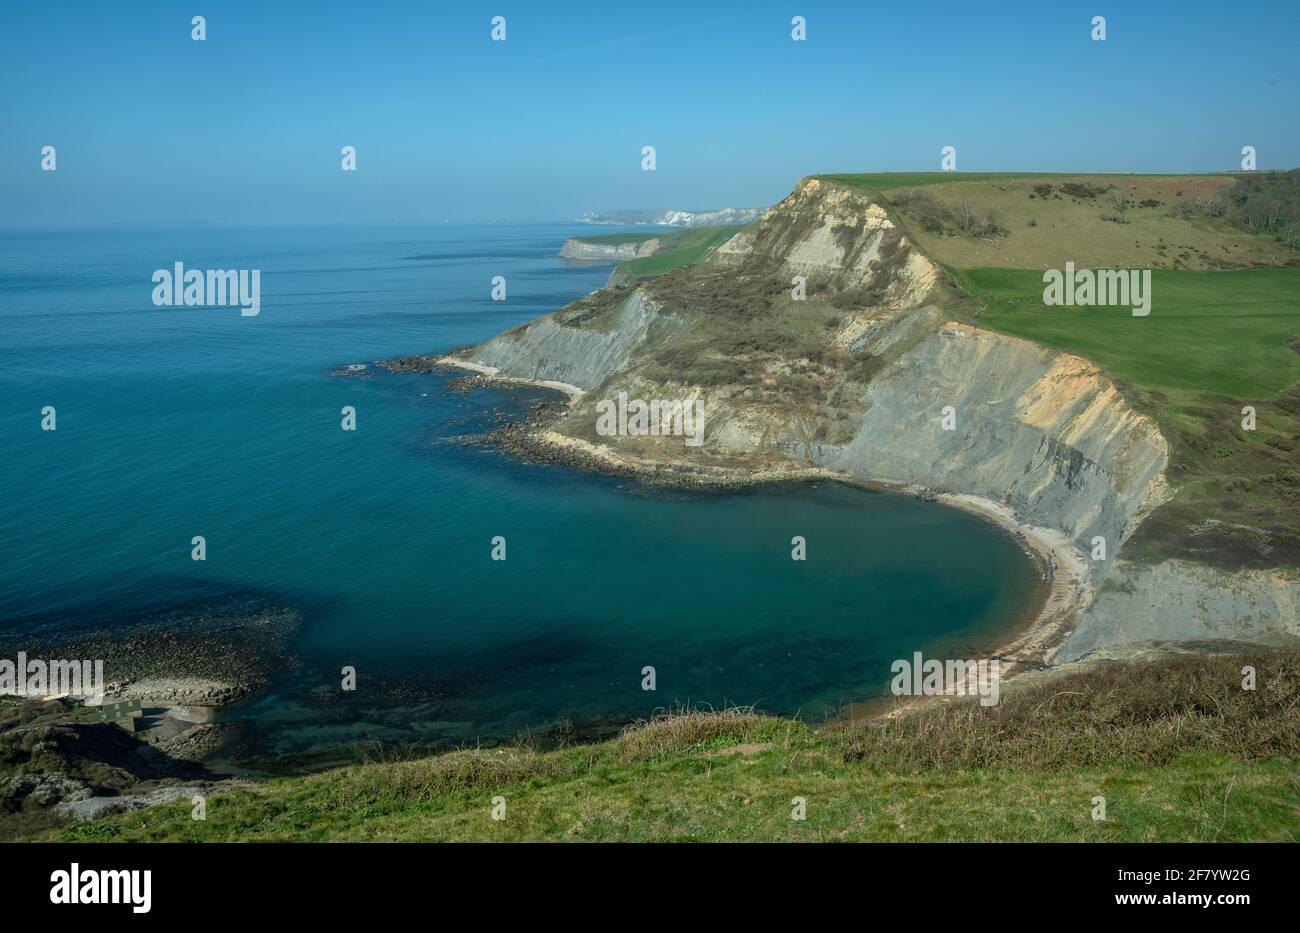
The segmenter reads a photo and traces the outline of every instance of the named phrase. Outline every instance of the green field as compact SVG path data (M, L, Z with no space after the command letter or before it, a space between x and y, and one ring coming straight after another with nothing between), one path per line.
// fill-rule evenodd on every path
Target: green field
M734 236L743 227L739 226L696 227L661 235L661 246L655 253L649 256L624 262L616 268L616 276L627 285L660 275L666 272L694 264L710 250Z
M1296 775L1300 725L1292 714L1300 653L1258 650L1248 657L1259 669L1259 690L1240 690L1241 655L1104 666L1011 689L994 708L967 701L933 704L892 721L846 722L819 728L742 711L669 717L631 730L612 742L558 747L554 735L529 738L514 746L343 768L301 778L284 778L209 799L206 821L192 821L189 801L50 831L46 839L123 841L424 840L859 840L1300 841L1300 787ZM1093 819L1094 797L1106 797L1106 820ZM806 800L806 820L791 819L796 796ZM495 797L506 800L505 820L490 818Z
M1043 276L1037 271L986 268L953 271L959 285L987 306L979 316L980 325L1083 355L1106 369L1113 377L1155 388L1214 392L1245 399L1274 396L1300 378L1300 355L1285 342L1300 333L1300 268L1206 272L1153 270L1151 311L1147 317L1134 317L1128 308L1105 307L1069 308L1043 305Z
M920 185L891 187L884 193L871 188L871 177L855 186L883 205L927 255L945 266L967 269L990 267L1041 270L1061 267L1069 259L1078 268L1141 268L1213 271L1298 265L1300 254L1283 242L1291 234L1281 226L1267 236L1232 220L1247 218L1256 225L1265 216L1281 217L1300 207L1279 205L1279 199L1291 200L1289 176L1272 176L1243 185L1230 175L1034 175L984 179L947 173L947 179L936 173ZM1251 206L1243 207L1237 195L1244 193ZM917 175L892 180L916 180Z

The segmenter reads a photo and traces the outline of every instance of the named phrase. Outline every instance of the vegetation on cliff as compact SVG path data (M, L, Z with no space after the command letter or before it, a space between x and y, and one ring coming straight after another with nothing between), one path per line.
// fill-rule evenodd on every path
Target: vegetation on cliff
M693 228L661 235L661 245L652 255L623 262L615 270L614 281L627 286L693 264L715 247L729 239L741 228L736 226Z
M1106 368L1135 407L1154 418L1170 445L1168 475L1176 495L1144 521L1124 550L1128 558L1152 561L1177 556L1227 568L1300 566L1300 359L1292 345L1300 333L1300 267L1212 272L1157 270L1153 276L1152 315L1138 320L1123 308L1093 308L1076 312L1042 306L1040 275L1015 269L973 269L956 273L963 286L986 305L978 318L979 325L1085 355ZM1254 430L1242 427L1247 406L1255 410Z

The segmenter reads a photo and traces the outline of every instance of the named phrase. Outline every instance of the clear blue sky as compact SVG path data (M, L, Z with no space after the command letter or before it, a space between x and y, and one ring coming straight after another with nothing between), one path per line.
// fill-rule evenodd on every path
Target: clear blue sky
M1218 171L1236 169L1243 144L1257 147L1260 169L1300 166L1300 5L1294 0L1233 5L1192 2L804 2L391 2L21 2L4 0L0 16L0 225L185 222L286 223L566 219L591 208L762 206L781 198L802 175L831 171L935 170L944 144L958 147L958 170ZM341 172L339 150L346 143L358 147L358 172ZM498 13L508 19L508 41L491 42L489 20ZM797 13L808 19L808 41L790 41L790 18ZM57 146L58 172L40 172L40 149ZM658 172L640 171L640 148L657 146ZM1107 41L1089 40L1092 15L1107 16ZM189 38L194 13L207 17L207 41Z

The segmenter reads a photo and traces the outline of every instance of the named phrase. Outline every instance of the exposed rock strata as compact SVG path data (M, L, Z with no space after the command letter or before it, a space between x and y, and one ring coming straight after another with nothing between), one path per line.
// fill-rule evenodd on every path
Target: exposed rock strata
M1151 567L1118 559L1062 651L1063 660L1072 660L1114 645L1146 641L1161 642L1203 640L1257 641L1281 644L1300 639L1300 574L1285 570L1231 572L1185 561L1166 561Z
M694 324L663 310L643 287L632 290L607 327L587 329L545 317L460 354L458 359L492 367L502 375L568 383L588 394L533 438L561 452L577 451L584 462L662 463L671 471L695 477L693 470L734 468L768 476L820 467L852 479L904 485L1001 504L1023 525L1056 531L1074 544L1090 603L1059 653L1066 658L1133 641L1222 637L1244 640L1299 636L1297 582L1285 574L1231 574L1192 564L1140 568L1116 559L1123 544L1151 509L1167 498L1167 445L1153 421L1131 409L1109 378L1089 360L952 320L942 305L943 275L877 205L850 190L809 178L764 218L730 239L698 266L702 277L723 269L737 276L802 277L831 289L846 312L828 339L833 347L871 364L868 377L844 371L812 400L765 405L753 387L668 381L644 364L674 331ZM704 398L708 414L704 446L690 449L678 438L594 437L592 400L620 391L639 398ZM767 381L809 366L805 359L769 366ZM1097 538L1105 539L1106 559L1091 560ZM957 420L953 430L942 429L947 405Z
M550 315L508 331L493 340L460 354L465 361L493 368L506 375L535 380L547 380L571 384L583 389L594 389L611 373L628 363L636 349L644 340L659 312L639 288L623 304L608 331L561 325Z

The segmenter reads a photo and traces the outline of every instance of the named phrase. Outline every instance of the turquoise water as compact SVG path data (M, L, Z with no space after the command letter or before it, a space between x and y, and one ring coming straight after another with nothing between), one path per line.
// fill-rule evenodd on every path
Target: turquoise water
M711 495L664 493L624 481L525 463L459 440L493 425L492 408L510 412L544 395L535 390L444 393L445 374L331 378L339 365L470 344L560 306L602 284L609 267L568 267L554 256L564 237L591 230L577 225L210 229L0 234L0 434L4 439L0 613L9 628L55 619L73 625L167 609L226 594L264 594L300 609L304 626L293 648L304 664L232 714L254 720L265 747L282 750L367 738L444 741L500 737L563 720L617 722L677 703L741 703L811 718L883 691L890 661L924 648L969 658L1028 606L1037 576L1008 536L971 516L910 498L826 484ZM235 308L158 308L151 305L152 272L180 260L191 268L261 268L262 313L243 318ZM333 696L344 664L359 670L357 693ZM492 276L507 276L509 301L489 300ZM359 411L356 433L339 430L343 405ZM808 539L808 561L789 559L793 535ZM208 560L189 559L193 535L207 537ZM39 430L44 405L57 408L58 431ZM506 536L508 560L490 561L490 540ZM657 691L640 689L646 665L656 668Z

